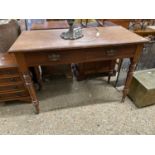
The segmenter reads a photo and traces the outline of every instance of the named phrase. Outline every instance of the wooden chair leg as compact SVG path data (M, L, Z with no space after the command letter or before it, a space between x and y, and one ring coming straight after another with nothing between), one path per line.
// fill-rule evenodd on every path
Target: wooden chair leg
M82 18L80 21L81 27L87 27L88 23L88 19L85 19L85 23L84 25Z
M71 68L71 64L69 64L68 66L67 64L67 68L66 77L68 79L73 79L72 71Z
M111 73L109 73L108 78L108 84L110 84L111 77Z
M39 67L41 66L36 66L35 68L34 66L35 75L36 73L37 82L39 86L39 90L41 90L43 85L42 82L42 77L41 72Z
M115 61L112 60L110 63L110 70L108 74L108 84L110 84L111 76L113 75L115 68L114 70L115 66L115 63L116 65Z
M108 75L108 84L110 84L111 76L113 75L114 71L115 70L111 70Z
M84 69L84 64L77 64L79 65L75 64L74 68L75 66L73 73L74 71L74 76L76 77L77 81L81 81L87 78L86 77L86 76L84 72L85 68ZM80 66L80 67L79 68L79 66Z
M120 61L118 67L118 73L117 78L115 84L115 88L117 85L119 77L122 64L123 60L122 59L118 60Z

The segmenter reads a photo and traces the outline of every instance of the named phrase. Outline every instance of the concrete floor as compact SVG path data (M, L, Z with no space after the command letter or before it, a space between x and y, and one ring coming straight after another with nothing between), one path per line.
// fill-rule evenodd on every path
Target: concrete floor
M99 78L87 80L80 82L60 78L56 80L55 79L45 83L42 92L38 92L40 103L41 113L38 115L34 115L31 104L25 104L17 102L6 103L0 105L0 134L155 134L155 106L151 106L140 109L136 108L132 102L127 98L125 103L120 103L121 95L122 95L121 91L116 90L112 85L108 85L105 80Z

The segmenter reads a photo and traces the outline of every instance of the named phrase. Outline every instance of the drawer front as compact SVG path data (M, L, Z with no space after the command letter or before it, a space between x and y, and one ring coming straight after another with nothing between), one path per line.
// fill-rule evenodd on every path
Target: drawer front
M1 77L6 77L12 75L18 74L19 73L17 68L8 68L10 69L7 68L5 69L0 69L0 77L3 78Z
M110 60L118 58L134 57L133 56L136 49L136 46L125 46L123 47L115 47L93 48L81 49L63 50L61 51L37 52L25 54L26 61L29 66L40 65L50 65L62 64L81 63L95 61Z
M87 54L87 60L101 61L102 60L111 60L119 58L126 58L133 57L134 55L135 49L136 51L136 46L129 46L125 47L108 47L103 49L105 50L99 49L101 50L96 50L95 52L91 51L88 51ZM93 53L95 54L92 54Z
M20 77L14 77L12 78L8 78L0 79L0 85L6 83L16 83L22 80L21 79Z
M12 99L12 100L16 98L25 97L29 95L27 91L24 90L20 92L16 92L12 93L14 92L5 94L0 93L0 100L3 100Z
M5 92L10 91L21 90L25 89L24 85L22 84L18 84L20 85L15 85L1 86L0 84L0 92Z

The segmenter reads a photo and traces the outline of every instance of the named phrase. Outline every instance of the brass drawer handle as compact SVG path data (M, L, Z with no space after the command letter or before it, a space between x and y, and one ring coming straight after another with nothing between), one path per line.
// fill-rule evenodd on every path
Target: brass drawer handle
M108 50L107 49L106 53L108 56L112 56L115 55L116 50L112 49Z
M49 56L48 54L48 59L51 61L56 61L60 60L60 55L58 54L50 54Z

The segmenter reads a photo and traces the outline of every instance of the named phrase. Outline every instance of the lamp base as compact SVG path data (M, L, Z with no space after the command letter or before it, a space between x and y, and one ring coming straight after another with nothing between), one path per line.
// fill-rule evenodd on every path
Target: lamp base
M78 29L75 29L72 31L63 32L61 35L61 38L67 40L75 40L83 37L82 30L81 28L76 28Z

